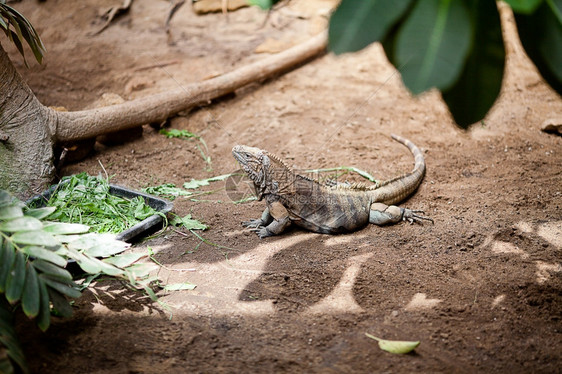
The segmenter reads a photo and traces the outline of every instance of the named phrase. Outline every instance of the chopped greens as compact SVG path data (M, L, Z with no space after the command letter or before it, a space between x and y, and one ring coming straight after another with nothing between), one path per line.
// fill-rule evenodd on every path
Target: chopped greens
M190 182L186 182L183 184L183 188L188 189L197 189L198 187L205 186L209 185L210 182L222 181L233 175L231 172L230 174L226 174L213 177L205 179L199 180L192 179Z
M233 175L232 173L230 174L226 174L199 180L193 179L191 181L183 183L183 188L177 187L172 183L166 183L156 186L149 186L141 190L144 192L152 195L161 196L173 200L178 197L183 196L187 197L192 196L198 196L202 194L211 194L218 191L207 191L196 193L188 190L198 189L199 187L208 186L212 182L222 181Z
M197 147L201 154L201 156L207 165L207 170L212 171L212 162L207 145L204 139L200 136L186 130L175 129L160 129L159 133L169 138L197 139L202 145L197 144Z
M199 136L193 133L186 130L172 129L160 129L159 133L166 136L168 138L194 138L198 139L200 137Z
M196 288L196 286L197 285L186 282L184 283L180 283L168 284L163 287L163 290L168 291L190 290L192 290Z
M177 187L172 183L166 183L158 186L150 186L142 189L143 192L153 195L157 196L161 196L166 198L172 200L180 196L190 196L192 193L181 188Z
M177 216L173 218L170 222L171 225L179 227L183 227L189 230L205 230L209 227L208 226L195 219L191 218L191 214L189 214L184 217Z
M56 207L56 211L49 216L49 220L61 222L78 223L90 226L91 231L102 233L118 233L124 231L145 219L155 214L160 214L146 203L143 198L139 196L130 199L114 195L109 193L110 187L108 181L100 177L90 176L85 172L63 179L45 205Z

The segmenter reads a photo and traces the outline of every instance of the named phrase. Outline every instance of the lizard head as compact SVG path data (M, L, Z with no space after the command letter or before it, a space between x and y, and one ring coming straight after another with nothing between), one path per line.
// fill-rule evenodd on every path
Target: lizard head
M276 176L280 171L286 172L291 170L279 159L276 156L258 148L241 145L236 145L232 150L234 158L239 162L244 171L253 182L258 200L261 200L265 194L278 192L279 186Z

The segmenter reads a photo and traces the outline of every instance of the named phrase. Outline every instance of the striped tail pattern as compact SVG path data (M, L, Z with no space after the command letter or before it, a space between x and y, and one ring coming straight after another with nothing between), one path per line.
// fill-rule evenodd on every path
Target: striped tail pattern
M382 182L380 186L369 193L373 196L373 202L378 202L390 205L395 204L405 199L417 189L421 182L425 174L425 161L421 150L409 140L394 134L391 134L391 138L406 146L410 150L414 157L415 161L414 169L410 172L389 180Z

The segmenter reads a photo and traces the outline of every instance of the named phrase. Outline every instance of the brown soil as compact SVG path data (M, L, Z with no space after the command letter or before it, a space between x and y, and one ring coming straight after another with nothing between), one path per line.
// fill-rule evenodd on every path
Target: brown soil
M408 137L424 150L429 171L420 189L404 205L427 211L436 224L369 227L349 235L329 236L293 229L280 236L261 240L239 224L262 213L263 202L233 205L224 191L198 197L203 200L176 199L174 213L191 214L211 226L202 236L229 249L203 244L194 236L167 231L165 235L137 245L135 250L153 249L163 267L158 274L165 282L194 282L196 290L158 294L165 308L112 282L99 282L77 301L73 318L55 321L46 334L22 328L21 335L33 373L336 372L472 372L551 373L562 371L562 138L539 131L543 121L562 114L562 100L544 83L516 40L512 17L506 13L508 62L502 95L486 119L466 133L456 128L437 91L414 98L407 92L377 44L357 53L338 57L328 54L278 78L240 90L232 96L170 120L170 127L192 131L206 139L212 159L212 171L207 170L194 141L167 139L146 125L142 137L120 146L96 146L95 152L83 161L63 167L61 176L83 171L102 173L101 162L115 183L133 188L205 178L237 169L230 150L237 143L259 146L282 156L299 169L353 165L384 179L409 170L414 162L407 150L387 136L393 132ZM263 57L253 51L268 38L279 40L273 48L303 41L322 26L329 1L297 2L270 15L247 8L228 14L195 15L187 4L174 16L169 38L163 28L170 2L137 0L130 11L98 36L87 36L100 25L99 12L122 1L25 1L14 4L35 24L49 51L43 65L26 69L14 49L3 40L19 70L44 104L74 110L88 107L104 93L116 93L129 100L214 76ZM414 354L394 355L382 351L366 332L385 338L422 341ZM219 181L206 190L224 187Z

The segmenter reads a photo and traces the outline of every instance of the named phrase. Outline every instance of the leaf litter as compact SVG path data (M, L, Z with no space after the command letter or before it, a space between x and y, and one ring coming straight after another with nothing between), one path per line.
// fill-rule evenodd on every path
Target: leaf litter
M412 351L420 345L420 341L401 341L387 340L376 337L368 333L365 333L366 336L372 339L377 341L380 348L385 351L396 354L404 354L408 353Z

